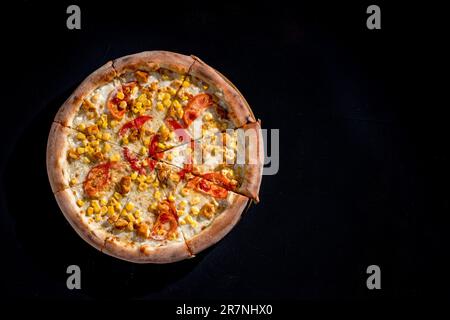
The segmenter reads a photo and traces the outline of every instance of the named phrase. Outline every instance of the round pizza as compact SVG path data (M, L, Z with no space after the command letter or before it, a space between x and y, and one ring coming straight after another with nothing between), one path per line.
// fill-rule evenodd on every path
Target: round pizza
M221 74L196 57L163 51L149 51L123 57L109 62L95 71L83 81L57 112L49 134L47 150L47 170L52 190L63 213L71 225L82 238L99 250L114 257L138 263L167 263L189 258L220 240L232 229L249 203L257 202L263 167L263 146L260 123L237 88Z

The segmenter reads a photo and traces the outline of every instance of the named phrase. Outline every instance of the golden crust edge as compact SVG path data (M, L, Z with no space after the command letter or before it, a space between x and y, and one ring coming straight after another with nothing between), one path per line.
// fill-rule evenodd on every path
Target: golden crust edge
M131 72L139 70L150 71L155 71L161 68L164 68L183 75L187 73L194 62L194 60L189 56L173 52L158 50L153 51L146 51L121 57L113 60L112 65L118 76L119 76L127 72Z
M188 258L193 257L188 249L185 241L175 242L159 247L152 247L144 244L128 243L118 240L113 236L106 238L102 252L114 257L130 262L143 264L148 263L160 264L177 262Z
M67 128L58 123L54 122L51 127L50 132L48 137L46 155L46 166L50 184L53 193L61 191L69 187L67 183L66 178L64 174L64 167L65 157L67 153L68 148L67 133Z
M188 74L196 77L209 84L212 84L222 92L223 98L229 107L229 115L236 127L241 127L250 122L257 122L247 102L242 95L230 81L221 74L197 57L196 56L192 56L195 61Z
M243 211L245 208L249 199L242 195L236 194L236 200L223 212L215 218L211 225L210 225L192 238L186 240L187 245L192 253L196 254L215 244L227 235L232 230L239 220Z
M71 188L68 188L55 193L55 197L58 204L66 219L72 227L78 234L81 238L94 247L98 250L102 250L105 241L109 233L105 231L94 230L93 228L82 219L81 215Z

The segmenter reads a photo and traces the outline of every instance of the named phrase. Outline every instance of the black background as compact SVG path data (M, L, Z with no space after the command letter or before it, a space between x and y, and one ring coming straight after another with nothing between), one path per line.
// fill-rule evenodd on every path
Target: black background
M419 298L448 297L448 241L449 189L447 104L437 97L449 82L434 76L444 72L439 60L444 54L437 46L446 39L439 34L439 7L381 4L382 30L366 29L366 8L371 2L329 4L325 3L290 5L277 2L254 5L186 2L182 4L126 1L94 5L78 1L82 12L82 30L66 29L67 3L49 4L18 0L13 7L2 10L2 70L1 179L2 296L19 298L89 299L94 298L135 298L189 300L198 299L307 300ZM87 75L108 60L132 53L156 49L195 54L227 76L245 96L265 129L280 128L280 169L277 175L264 177L260 196L261 203L251 208L228 236L220 243L191 260L169 265L135 265L101 254L80 239L65 220L51 193L45 169L46 140L53 117L64 100ZM82 272L82 291L66 289L66 267L72 264L80 265ZM373 264L380 265L382 290L366 289L366 267Z

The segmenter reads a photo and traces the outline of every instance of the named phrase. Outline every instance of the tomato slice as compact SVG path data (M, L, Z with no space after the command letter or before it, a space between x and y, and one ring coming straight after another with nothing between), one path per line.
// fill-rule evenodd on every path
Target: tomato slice
M107 105L108 109L110 112L112 117L118 120L121 120L123 117L126 111L126 109L119 110L119 106L120 100L116 97L108 99ZM114 94L117 95L117 92Z
M150 116L140 116L124 124L122 127L119 131L119 135L123 136L129 129L134 128L139 129L149 120L153 118Z
M131 121L130 121L124 124L119 131L119 135L122 136L130 129L134 127L134 120L133 120Z
M140 128L149 120L153 118L152 117L147 115L148 116L140 116L136 118L133 120L134 122L135 127L139 129Z
M150 237L157 241L161 241L166 239L175 232L178 226L178 216L175 208L172 202L164 200L161 207L168 209L161 210L155 223L153 226L152 231Z
M183 127L179 122L174 119L170 118L166 118L166 123L170 126L177 136L180 143L181 142L186 142L190 140L191 138L189 134Z
M206 93L198 94L190 99L184 112L183 119L186 127L190 126L193 121L198 118L198 117L203 110L213 105L213 100L211 95Z
M212 182L200 177L195 177L188 182L186 186L188 187L212 196L216 198L220 198L222 199L227 197L228 193L227 189L213 183Z
M159 140L159 135L155 134L152 138L150 142L149 149L149 156L154 156L157 151L158 145L157 147Z
M136 82L131 82L123 84L120 90L116 90L111 93L108 99L107 104L108 109L113 117L118 120L122 119L126 111L126 108L122 109L119 108L119 103L123 100L127 102L127 103L130 102L130 98L133 88L137 85ZM124 95L124 97L121 101L117 96L118 92L122 92Z
M84 183L84 190L86 194L90 197L97 197L107 186L109 182L111 177L110 173L111 163L107 162L92 168L89 172Z
M138 164L139 159L137 158L135 154L134 154L126 147L124 147L123 150L124 156L125 158L129 163L131 167L134 171L137 171L142 174L146 174L145 169L144 167Z
M184 167L178 174L182 180L183 178L184 180L184 178L186 174L187 173L192 172L193 168L193 164L191 163L189 164L185 164Z
M149 169L151 170L149 171L153 171L155 169L157 162L156 160L149 158L147 160Z

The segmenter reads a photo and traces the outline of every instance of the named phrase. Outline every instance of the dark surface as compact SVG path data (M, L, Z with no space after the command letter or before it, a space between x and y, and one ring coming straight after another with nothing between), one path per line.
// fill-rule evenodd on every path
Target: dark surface
M82 31L68 31L65 26L67 4L40 5L20 0L12 9L4 9L2 46L8 62L3 68L1 172L2 294L9 297L63 298L132 297L158 299L363 299L448 297L448 238L449 191L447 103L439 102L435 94L425 95L426 89L441 90L431 73L440 69L438 59L443 53L433 48L441 39L431 21L439 9L382 6L382 30L370 31L365 26L367 3L291 7L272 4L244 7L231 4L216 8L186 4L180 7L132 4L137 10L133 16L127 15L125 4L94 7L82 2ZM280 128L280 170L277 175L264 177L260 196L261 203L251 208L231 233L217 245L191 260L169 265L136 265L120 261L99 253L80 239L64 219L51 193L45 169L46 140L53 117L64 100L87 75L108 60L131 53L161 49L196 55L226 75L244 94L265 128ZM367 265L378 264L382 271L382 291L368 291L365 285ZM66 267L71 264L80 265L82 272L82 291L66 290Z

